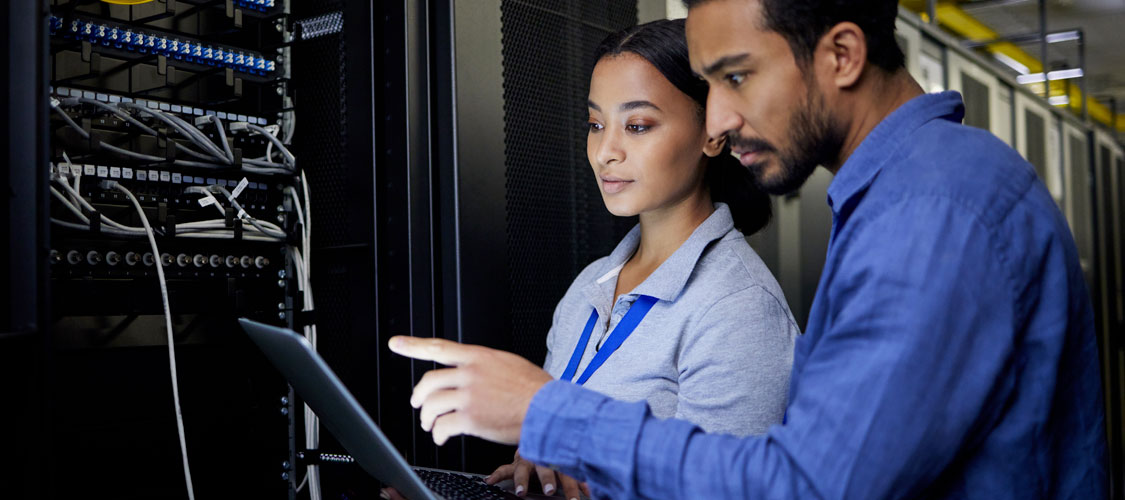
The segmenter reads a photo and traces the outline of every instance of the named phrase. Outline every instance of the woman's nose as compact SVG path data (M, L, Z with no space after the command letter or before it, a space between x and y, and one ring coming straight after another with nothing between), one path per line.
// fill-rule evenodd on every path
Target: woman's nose
M607 166L615 162L619 163L625 159L625 153L620 143L620 133L612 127L606 127L601 135L600 141L596 150L596 161L603 166Z

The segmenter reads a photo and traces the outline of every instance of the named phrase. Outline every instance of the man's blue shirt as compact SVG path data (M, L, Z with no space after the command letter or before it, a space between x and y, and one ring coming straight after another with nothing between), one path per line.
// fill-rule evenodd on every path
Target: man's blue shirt
M742 439L704 433L687 422L653 419L644 404L618 402L566 382L550 382L535 397L522 424L521 456L588 481L597 498L978 498L982 499L1099 498L1106 497L1104 423L1097 351L1091 303L1067 223L1030 165L990 133L961 125L963 105L959 94L951 92L916 97L891 114L864 139L838 172L827 193L833 216L832 236L806 333L797 341L786 421L763 436Z

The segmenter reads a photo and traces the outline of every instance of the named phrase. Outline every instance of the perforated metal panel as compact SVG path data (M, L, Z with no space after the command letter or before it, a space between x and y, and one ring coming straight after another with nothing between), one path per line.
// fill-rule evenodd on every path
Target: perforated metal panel
M342 28L341 6L339 1L313 1L309 2L295 2L294 14L306 40L294 47L294 67L298 69L294 74L293 90L295 105L300 111L294 139L301 159L301 166L308 174L311 193L317 212L332 215L316 219L314 235L317 246L342 244L348 242L346 214L352 209L347 195L346 144L347 103L345 77L346 73L345 56L347 48ZM339 26L332 22L331 30L324 29L324 19L339 19ZM307 36L314 32L321 36Z
M1086 143L1082 135L1069 134L1069 146L1071 173L1069 196L1073 198L1072 202L1073 210L1071 223L1081 259L1085 261L1089 267L1087 271L1088 284L1092 290L1096 284L1092 272L1094 264L1093 236L1091 232L1090 217L1090 182L1088 168L1089 164Z
M968 74L963 72L961 76L962 80L962 92L965 108L964 124L975 127L990 130L991 122L990 116L991 112L991 104L990 91L988 86Z
M501 2L507 223L510 266L513 342L515 352L540 363L546 355L545 338L555 307L576 274L591 261L610 252L634 221L611 216L604 207L586 156L586 103L593 50L608 34L636 23L636 1L583 1L509 0Z
M1027 161L1032 164L1041 179L1046 179L1046 138L1044 135L1044 118L1028 108L1024 113L1025 117L1024 125L1025 129L1027 149Z

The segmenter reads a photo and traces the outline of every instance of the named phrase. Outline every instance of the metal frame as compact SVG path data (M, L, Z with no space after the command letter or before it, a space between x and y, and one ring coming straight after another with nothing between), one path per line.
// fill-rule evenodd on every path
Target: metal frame
M453 97L445 123L452 123L454 127L440 127L451 135L449 155L436 169L446 188L441 200L451 202L442 218L446 223L443 242L447 265L457 266L445 275L445 306L455 305L456 309L447 309L447 320L441 335L451 340L511 350L511 304L508 271L506 185L500 0L461 2L449 1L451 14L451 88L446 89ZM488 473L496 465L510 461L513 448L493 444L474 438L463 438L461 453L462 469Z
M8 2L2 8L5 27L3 38L8 52L1 57L5 80L1 99L5 99L2 133L6 141L4 149L7 168L0 186L6 187L5 210L0 226L4 249L0 251L4 268L0 280L3 296L0 317L0 380L12 411L0 415L0 425L12 430L13 442L0 461L0 467L13 473L13 481L0 489L17 497L34 497L47 491L48 454L43 442L46 400L43 394L44 376L50 363L45 332L50 317L46 258L49 233L47 171L43 168L48 158L47 129L47 68L45 63L48 41L45 29L45 2Z

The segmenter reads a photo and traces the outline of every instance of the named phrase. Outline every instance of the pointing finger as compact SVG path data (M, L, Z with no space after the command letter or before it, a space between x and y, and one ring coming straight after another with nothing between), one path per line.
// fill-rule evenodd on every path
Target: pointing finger
M418 338L406 336L396 336L391 338L388 344L390 349L397 354L416 359L437 362L445 365L454 366L462 364L472 358L474 353L478 348L474 346L468 346L442 339L430 338Z

